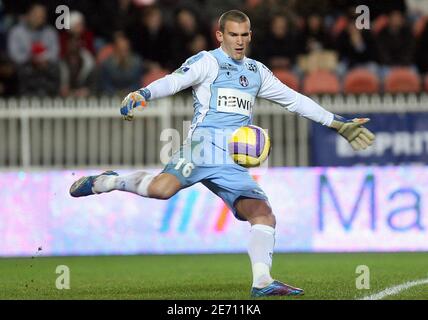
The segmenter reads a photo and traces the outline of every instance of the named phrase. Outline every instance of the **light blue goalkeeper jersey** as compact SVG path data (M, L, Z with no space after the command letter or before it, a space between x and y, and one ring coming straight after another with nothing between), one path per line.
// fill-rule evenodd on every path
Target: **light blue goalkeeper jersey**
M209 77L209 95L206 96L204 90L193 90L194 105L195 111L192 123L192 127L201 128L233 129L252 123L253 106L257 95L261 86L261 77L255 60L250 59L246 59L242 61L237 61L230 58L219 48L208 53L214 57L216 61L210 60L212 76Z
M229 133L241 126L252 124L253 111L257 97L267 99L277 103L292 112L296 112L303 116L325 125L329 125L333 119L333 114L329 112L310 99L296 92L278 80L266 66L256 60L245 58L239 61L233 59L220 48L208 52L203 51L194 56L187 59L185 63L173 73L148 85L146 89L148 100L169 96L188 87L192 87L194 103L194 114L189 133L190 137L197 131L214 131L218 134L222 129Z

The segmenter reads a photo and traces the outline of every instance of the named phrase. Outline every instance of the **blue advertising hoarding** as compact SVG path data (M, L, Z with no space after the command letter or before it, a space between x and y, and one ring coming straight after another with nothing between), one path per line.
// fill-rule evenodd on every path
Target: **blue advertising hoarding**
M344 114L345 117L352 118L361 116L368 117L372 120L366 126L376 134L376 140L373 146L364 151L354 152L346 140L333 131L327 128L314 123L311 124L310 146L310 164L314 166L340 166L363 165L391 165L428 164L428 113L413 112L411 113L377 113L361 115L353 114Z

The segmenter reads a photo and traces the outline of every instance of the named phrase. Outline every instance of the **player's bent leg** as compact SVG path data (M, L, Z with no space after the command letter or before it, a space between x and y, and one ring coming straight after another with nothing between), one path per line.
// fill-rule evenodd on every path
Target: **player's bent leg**
M268 202L264 200L251 198L240 198L235 202L235 207L238 214L241 218L247 221L252 225L259 224L266 225L270 226L274 228L276 224L275 216L273 215L272 210Z
M70 194L74 197L79 197L108 192L116 190L131 192L141 196L160 199L167 199L176 193L181 187L179 180L174 176L169 174L163 173L156 175L144 171L140 171L124 176L119 176L116 172L108 171L99 175L83 177L73 183L70 189Z
M177 193L181 188L181 184L178 178L172 174L166 173L161 173L154 178L148 187L148 195L150 198L163 199L168 199Z
M253 281L251 292L251 297L276 296L283 296L302 295L304 291L273 279L270 274L270 270L272 265L272 258L275 239L275 229L276 221L268 202L260 199L242 198L235 203L235 208L239 216L247 221L251 224L250 237L248 251L252 265Z

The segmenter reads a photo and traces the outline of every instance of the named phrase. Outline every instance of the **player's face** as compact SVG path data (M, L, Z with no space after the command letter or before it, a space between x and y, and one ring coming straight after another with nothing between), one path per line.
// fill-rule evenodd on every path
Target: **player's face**
M251 35L250 24L248 21L244 22L227 21L225 24L225 28L224 32L218 31L216 32L217 39L221 44L222 49L231 57L236 60L240 60L244 58L247 49L251 40Z

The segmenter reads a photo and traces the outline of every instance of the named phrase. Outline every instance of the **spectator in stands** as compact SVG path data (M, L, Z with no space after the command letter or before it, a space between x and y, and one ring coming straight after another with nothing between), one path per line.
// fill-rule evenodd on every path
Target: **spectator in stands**
M305 53L309 53L325 49L330 48L331 42L329 37L323 25L323 20L321 16L317 14L311 14L307 19L305 28L299 40L300 48L299 52Z
M200 34L204 37L210 33L198 22L195 14L189 9L185 8L182 8L177 11L176 15L175 24L175 30L172 42L171 55L171 62L168 68L172 70L176 69L179 66L191 55L188 44L192 41L197 34ZM206 39L207 43L209 41Z
M95 91L95 59L87 49L82 47L79 38L70 38L67 44L67 50L64 55L64 57L60 64L61 76L61 96L67 96L86 97Z
M410 28L406 23L404 15L399 10L394 10L389 15L389 19L388 26L380 32L380 33L377 37L376 41L378 48L380 63L385 66L408 66L412 64L414 45L414 38Z
M141 12L140 24L132 34L131 38L134 50L144 58L145 66L149 69L152 67L166 67L169 57L174 54L170 48L172 39L170 30L164 24L162 11L158 7L154 6L152 7L144 8Z
M94 36L92 32L86 28L85 18L82 13L73 10L70 14L70 29L64 31L60 33L60 56L63 58L69 51L68 47L72 42L74 46L77 43L79 47L84 48L88 51L93 55L95 55L94 42Z
M298 37L299 51L301 53L298 57L298 67L295 71L302 77L302 73L310 73L314 71L324 70L327 71L336 71L338 61L337 52L331 49L331 40L324 26L322 17L317 14L312 14L307 19L305 28L302 34Z
M136 29L136 23L139 10L132 0L94 0L86 1L86 0L79 6L87 19L87 25L90 30L94 32L94 43L95 51L97 51L107 44L113 41L113 36L116 31L121 31L128 35L132 34ZM76 0L69 0L73 2L73 7Z
M335 41L337 50L339 53L340 59L346 68L352 68L358 66L366 65L377 61L377 53L372 34L370 30L361 30L356 27L356 22L353 17L350 17L346 27L337 37Z
M22 22L12 28L10 31L8 39L8 52L11 59L16 63L21 65L31 61L32 48L34 43L39 43L43 45L45 49L44 56L49 62L55 62L58 60L59 44L57 32L53 27L46 25L46 7L40 4L33 4L30 7Z
M113 49L112 55L100 65L99 82L100 91L105 94L116 94L123 95L127 92L136 90L141 87L142 66L142 61L139 56L136 55L132 52L129 39L121 32L116 32L114 36Z
M137 6L135 5L133 0L117 0L117 10L115 13L115 19L114 21L115 29L123 31L128 37L134 32L138 24L139 17L140 13Z
M117 5L117 1L93 0L89 1L85 1L86 5L83 12L86 18L90 17L87 21L88 28L94 32L94 43L95 51L98 52L98 50L106 44L112 41L112 37L116 29L115 20L116 15L118 11Z
M31 56L30 61L20 66L18 70L19 91L20 95L37 96L55 96L59 94L60 72L58 63L51 61L48 48L41 42L34 42L31 48Z
M264 38L262 47L262 60L266 61L270 68L283 68L290 69L294 63L297 53L297 45L296 36L290 28L290 24L286 16L281 14L277 14L272 18L270 25L270 36L265 38Z

